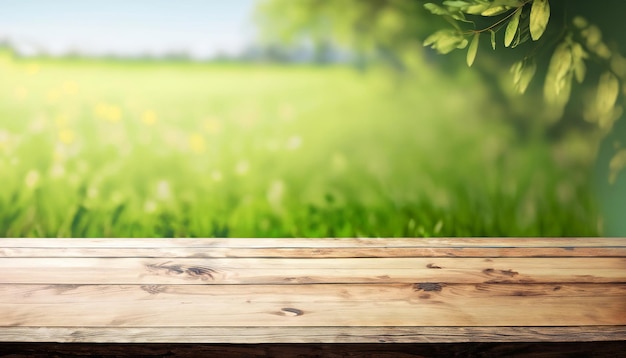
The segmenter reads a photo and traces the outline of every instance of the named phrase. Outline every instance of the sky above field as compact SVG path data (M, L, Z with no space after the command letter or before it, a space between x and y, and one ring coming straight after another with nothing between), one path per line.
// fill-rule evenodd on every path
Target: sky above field
M251 42L254 36L254 27L252 23L252 14L256 0L131 0L54 0L0 0L0 39L9 40L24 54L44 51L51 54L62 54L73 51L95 55L109 54L122 55L157 55L179 51L184 51L198 58L209 57L218 53L237 54Z

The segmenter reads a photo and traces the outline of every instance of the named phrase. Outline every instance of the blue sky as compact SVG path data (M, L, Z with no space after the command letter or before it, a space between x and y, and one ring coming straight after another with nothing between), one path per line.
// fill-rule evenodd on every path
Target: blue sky
M111 54L132 55L149 53L155 55L170 51L184 50L196 57L207 57L219 52L234 54L238 52L254 39L255 32L251 19L256 0L68 0L0 0L0 39L9 39L18 45L23 52L32 52L39 48L54 54L61 54L71 50L75 50L96 55L101 54Z

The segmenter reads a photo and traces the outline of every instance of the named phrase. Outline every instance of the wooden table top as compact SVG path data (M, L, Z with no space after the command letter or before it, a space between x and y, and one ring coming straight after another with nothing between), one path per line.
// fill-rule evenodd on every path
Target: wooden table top
M626 340L626 238L488 238L422 239L415 238L359 239L29 239L0 239L0 342L135 342L210 343L421 342Z

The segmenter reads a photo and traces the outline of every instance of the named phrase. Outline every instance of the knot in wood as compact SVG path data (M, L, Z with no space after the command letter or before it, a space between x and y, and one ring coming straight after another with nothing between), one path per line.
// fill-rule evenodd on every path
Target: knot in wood
M413 285L413 289L416 291L437 292L441 292L444 285L440 283L418 283Z
M300 316L304 314L305 313L301 310L294 308L282 308L281 310L284 316Z

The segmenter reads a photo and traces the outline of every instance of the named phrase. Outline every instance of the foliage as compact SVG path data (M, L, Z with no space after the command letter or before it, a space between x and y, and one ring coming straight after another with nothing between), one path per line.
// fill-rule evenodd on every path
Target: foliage
M626 60L619 52L617 46L610 47L604 39L599 26L588 21L581 13L567 12L568 4L560 4L558 12L552 11L548 0L474 0L454 1L446 0L439 3L427 3L423 6L433 14L444 18L452 27L437 31L424 40L424 46L429 46L444 55L454 50L467 48L467 64L471 67L476 57L479 40L483 35L490 38L491 47L495 50L499 42L507 48L515 49L528 42L532 42L531 47L522 48L510 69L516 90L523 94L537 73L545 73L543 95L546 102L561 113L572 95L572 85L578 84L586 88L581 97L584 119L595 124L604 133L608 133L622 113L623 90L626 77ZM537 71L538 59L546 49L553 51L545 70ZM614 179L617 172L623 168L619 151L612 162L610 177ZM565 19L562 23L550 27L554 16ZM594 67L595 77L588 76L588 66Z
M265 0L259 7L259 22L268 39L277 37L293 42L308 37L336 42L360 53L392 53L382 59L393 58L392 65L401 68L420 52L414 45L418 41L442 54L447 54L460 49L466 50L465 61L470 66L480 63L478 70L494 85L494 98L510 105L509 117L522 117L519 122L530 127L529 131L534 131L535 122L561 130L568 126L586 131L590 142L597 146L601 138L613 130L615 121L622 115L623 91L626 76L626 61L618 50L624 42L621 14L626 10L626 3L620 0L606 0L601 4L591 1L545 0L453 0L430 1L380 0L372 1L354 0L320 1L314 0ZM515 92L527 95L526 99L509 96L508 89L500 89L501 67L508 69ZM541 89L544 106L538 104L534 93L528 93L532 87ZM611 176L615 176L620 165L612 166ZM446 66L445 73L454 70L454 66ZM613 163L623 163L616 157Z

